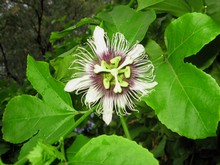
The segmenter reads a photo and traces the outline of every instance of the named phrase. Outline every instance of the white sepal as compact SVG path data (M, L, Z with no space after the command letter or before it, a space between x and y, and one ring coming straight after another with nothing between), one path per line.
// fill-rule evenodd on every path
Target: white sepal
M145 49L144 49L143 45L139 44L136 44L136 46L135 44L127 54L127 56L128 56L132 59L134 60L141 56L145 53Z
M103 115L102 117L104 121L108 126L112 120L113 106L113 98L108 97L106 96L103 100L103 112L102 116Z
M151 89L155 87L158 83L154 81L155 82L148 82L150 83L139 81L140 80L136 80L135 79L134 84L131 88L131 89L139 92L146 93L145 91L148 89Z
M66 85L64 89L65 91L69 92L76 91L88 88L91 84L91 83L90 79L88 75L78 78L75 78L69 81Z
M95 47L95 51L97 55L101 57L103 53L108 51L108 50L105 40L105 33L103 29L101 28L102 27L96 26L94 31L93 36Z
M85 102L89 104L96 103L103 95L102 91L100 90L99 90L93 86L91 86L88 90L86 95Z

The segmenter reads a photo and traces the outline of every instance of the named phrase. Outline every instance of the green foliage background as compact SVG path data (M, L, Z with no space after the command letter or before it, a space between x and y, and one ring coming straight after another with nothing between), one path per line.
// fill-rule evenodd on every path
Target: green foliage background
M24 164L28 162L32 164L113 164L117 165L144 164L220 164L219 122L220 116L220 63L219 59L220 43L219 35L220 31L220 1L210 0L153 0L109 1L70 1L64 0L59 2L42 0L37 2L31 2L23 0L16 1L4 1L1 5L1 35L0 41L2 70L0 91L2 123L2 138L0 142L0 152L2 163L11 164ZM93 30L96 25L102 26L110 38L115 32L122 32L132 46L138 41L145 46L146 52L155 66L156 80L158 84L153 92L148 96L144 96L141 102L135 103L139 112L134 112L122 119L115 115L109 127L94 113L96 109L89 109L81 103L81 96L67 93L63 89L66 82L70 79L74 71L68 69L74 59L77 46L83 45L92 34ZM16 24L11 27L10 23L16 20ZM26 67L26 80L24 75Z

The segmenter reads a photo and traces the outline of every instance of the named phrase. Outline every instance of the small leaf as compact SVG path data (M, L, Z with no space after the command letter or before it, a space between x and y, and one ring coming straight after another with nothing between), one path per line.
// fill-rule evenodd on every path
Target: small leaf
M167 28L165 34L166 41L168 52L168 58L156 68L156 80L158 83L153 93L148 97L143 98L155 111L160 121L173 131L189 138L195 139L204 138L211 136L215 136L219 118L220 106L219 102L220 98L220 88L214 79L209 75L203 72L191 64L182 62L184 58L195 54L205 45L214 39L220 32L220 26L215 23L211 18L204 14L196 13L191 13L183 16L172 22Z
M99 24L99 22L98 21L91 18L84 18L82 19L76 24L75 25L68 28L60 32L52 32L51 36L50 37L50 41L52 44L56 41L63 38L67 35L71 33L74 30L84 25L89 24Z
M194 12L203 12L205 7L204 6L204 0L186 0L186 1L189 5L191 7L191 11Z
M53 67L55 70L55 77L57 80L64 81L68 81L71 77L73 74L73 70L69 68L73 62L74 59L73 54L75 52L76 48L75 47L66 52L60 55L56 58L50 61L50 63Z
M39 164L49 165L56 159L64 160L64 155L60 152L58 151L56 147L50 145L39 141L37 145L36 146L32 151L30 151L29 155L27 157L30 162L34 165L41 165Z
M220 85L220 73L219 75L220 71L220 64L218 62L214 62L210 75L211 73L212 77L214 77L218 84Z
M155 157L162 157L163 156L165 151L166 141L167 140L166 136L163 136L162 140L161 140L157 146L151 150L151 151Z
M0 156L4 154L9 150L10 150L10 144L9 143L1 142L0 143ZM1 164L1 163L0 162L0 164Z
M205 0L205 4L206 6L205 10L207 10L207 14L211 16L214 20L220 23L220 9L219 11L220 5L220 1L216 0L218 1L214 0Z
M143 9L151 6L164 1L165 0L138 0L138 6L137 10L142 10Z
M132 9L127 6L116 6L111 12L107 12L99 13L97 17L103 20L103 27L107 33L110 38L111 38L113 34L117 32L121 32L129 42L132 45L136 43L137 41L141 42L144 37L147 31L150 24L155 20L156 16L153 10L150 10L142 12L138 12L133 9Z
M188 4L183 0L164 0L158 3L155 3L155 4L148 7L146 8L150 9L154 9L158 14L158 12L161 13L161 12L164 13L169 13L173 15L178 17L189 12L191 12L191 10ZM141 8L143 7L139 7L137 8Z
M77 152L88 142L89 142L90 139L87 137L81 134L82 135L78 135L75 140L73 144L67 149L66 153L68 161L74 160L73 159L74 157Z
M98 165L96 164L105 165L110 165L112 164L117 165L130 164L135 165L135 164L139 165L146 164L155 165L159 164L158 162L148 150L142 147L133 141L131 141L122 137L116 136L115 135L109 136L103 135L96 138L91 139L89 142L84 145L74 157L72 161L69 162L70 165Z

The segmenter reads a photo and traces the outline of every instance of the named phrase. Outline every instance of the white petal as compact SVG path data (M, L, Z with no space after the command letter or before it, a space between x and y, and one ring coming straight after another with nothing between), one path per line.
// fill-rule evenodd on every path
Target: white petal
M88 87L92 84L91 83L89 76L82 76L84 77L76 78L75 78L69 81L66 85L64 89L65 91L70 92L77 90L81 90L83 89L90 88Z
M106 52L108 50L106 45L105 38L105 33L104 31L101 27L97 26L96 25L93 35L94 43L96 48L95 49L96 54L100 56L104 53L102 52Z
M103 117L102 117L106 124L109 125L112 120L113 106L113 100L111 98L107 97L106 96L103 100Z
M145 53L145 49L144 49L143 45L139 44L136 44L136 45L131 48L131 49L127 54L127 56L130 56L132 60L133 58L133 60L139 57Z
M96 88L92 86L91 86L87 92L85 100L85 102L90 104L91 103L97 102L103 95L103 93Z
M158 83L154 81L154 82L149 83L145 82L142 82L137 80L133 82L135 83L134 84L131 88L132 90L139 91L143 93L147 93L145 92L147 89L151 89L155 87Z

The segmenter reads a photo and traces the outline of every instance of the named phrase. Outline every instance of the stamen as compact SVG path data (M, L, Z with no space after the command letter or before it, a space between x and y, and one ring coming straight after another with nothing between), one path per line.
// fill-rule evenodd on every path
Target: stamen
M105 88L105 89L109 89L110 87L110 80L106 78L103 79L103 84Z
M118 75L118 80L120 84L121 87L128 87L130 85L125 81L123 81L123 75Z
M104 76L103 82L105 89L109 89L111 84L111 81L113 77L110 73L106 74Z
M115 68L118 67L119 62L121 61L121 56L118 56L110 60L110 63L115 65L113 65Z
M101 67L108 69L110 69L112 68L108 65L110 64L105 63L107 62L103 60L101 62Z
M115 93L122 93L122 87L128 87L129 85L129 83L123 80L125 76L125 78L130 78L131 76L131 67L126 65L129 65L133 63L133 60L129 57L127 56L123 63L118 67L122 57L121 56L117 56L110 60L110 64L103 60L101 62L101 66L97 64L94 67L94 73L99 74L97 73L105 72L103 76L103 84L105 89L110 89L111 85L111 84L116 86L114 87L113 92ZM123 68L125 69L122 69Z
M132 67L128 66L125 68L125 72L124 73L126 78L130 78L131 74L131 68Z
M123 87L128 87L129 86L128 82L124 81L122 81L121 83L120 81L120 86Z
M124 69L119 70L119 73L123 73L124 74L126 78L130 78L131 74L131 70L130 66L126 66L126 68Z

